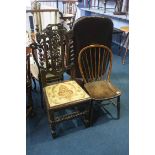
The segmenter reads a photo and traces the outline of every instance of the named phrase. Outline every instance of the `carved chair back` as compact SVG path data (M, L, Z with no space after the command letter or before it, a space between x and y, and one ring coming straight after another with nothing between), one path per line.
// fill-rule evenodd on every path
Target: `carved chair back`
M110 76L112 68L112 52L108 47L103 45L96 44L94 45L90 45L85 47L80 51L78 59L79 67L82 77L85 83L86 83L99 80L106 80L110 81Z
M33 50L32 49L33 56L38 67L39 68L39 73L41 73L40 71L43 70L50 71L54 78L55 77L61 77L65 70L65 55L67 55L68 47L66 33L67 32L65 28L64 28L62 24L49 24L42 32L38 32L36 35L36 37L37 43L35 43L31 45Z

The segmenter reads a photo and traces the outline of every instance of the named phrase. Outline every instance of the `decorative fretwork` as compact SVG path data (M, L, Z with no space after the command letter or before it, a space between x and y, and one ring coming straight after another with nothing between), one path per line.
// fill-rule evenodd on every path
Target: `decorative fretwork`
M36 60L37 59L39 67L43 69L50 70L54 75L57 74L64 72L64 65L65 59L64 61L64 56L67 55L67 47L66 30L62 24L50 24L41 32L38 31L36 35L36 39L37 43L36 42L37 56Z
M43 104L43 100L42 87L46 86L44 84L47 80L49 83L62 80L63 78L63 74L65 70L66 69L64 63L65 65L66 58L65 60L64 56L67 55L68 49L68 45L66 37L66 30L63 26L62 24L50 24L41 32L40 33L39 28L37 25L36 29L37 33L36 34L36 41L31 44L30 46L32 49L32 51L33 57L36 63L39 70L39 72L38 77L40 86L41 98L42 106ZM51 73L47 75L47 77L42 76L42 74L45 70L48 74L49 71ZM44 81L43 79L45 79L45 81Z

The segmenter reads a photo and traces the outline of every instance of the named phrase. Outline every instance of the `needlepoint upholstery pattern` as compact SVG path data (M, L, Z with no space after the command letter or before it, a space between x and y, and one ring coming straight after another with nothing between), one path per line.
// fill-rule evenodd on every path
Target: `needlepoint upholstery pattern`
M60 83L56 84L55 84L45 87L46 96L48 101L49 107L51 108L55 107L59 107L59 106L67 104L67 105L69 104L73 104L75 101L75 103L79 101L82 101L90 99L90 97L80 86L76 81L67 81L65 82Z

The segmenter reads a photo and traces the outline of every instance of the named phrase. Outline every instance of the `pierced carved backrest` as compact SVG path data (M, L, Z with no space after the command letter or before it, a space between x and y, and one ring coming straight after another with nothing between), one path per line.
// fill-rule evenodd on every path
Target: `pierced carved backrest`
M47 71L49 70L53 75L58 75L63 74L65 67L64 65L65 63L64 57L67 51L67 46L68 46L66 42L66 29L61 25L63 24L50 24L40 33L39 31L36 35L37 42L36 44L32 44L34 45L33 49L33 55L37 64L40 69L43 69Z
M106 80L110 81L110 77L112 66L112 52L107 46L96 44L92 45L90 45L85 47L80 51L78 59L79 67L82 77L85 83L86 83L98 80Z

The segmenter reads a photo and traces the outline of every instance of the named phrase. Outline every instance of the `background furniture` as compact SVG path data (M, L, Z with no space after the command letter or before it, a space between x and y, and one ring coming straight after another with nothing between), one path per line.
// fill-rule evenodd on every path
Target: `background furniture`
M88 5L89 9L92 8L98 7L96 8L98 9L103 8L104 10L104 12L105 14L107 9L112 9L113 10L115 8L116 0L101 0L103 1L99 0L91 0L93 1L89 0L88 1ZM110 4L113 4L110 6L113 6L109 8L108 6L107 8L107 5L110 1Z
M79 66L82 77L84 81L84 87L92 99L96 101L102 101L114 99L116 98L117 101L113 103L116 105L117 109L117 119L121 118L120 117L120 97L121 93L119 89L110 82L110 76L112 68L112 52L107 46L96 44L92 45L90 45L85 47L80 51L78 59Z
M70 47L74 54L75 55L73 60L72 58L72 60L75 66L73 70L74 70L74 77L79 78L81 78L81 74L79 70L78 59L78 57L80 50L86 46L93 44L101 44L111 48L112 41L113 25L112 21L110 19L101 17L96 17L90 16L92 17L81 17L78 19L76 21L73 26L73 45L74 46Z
M73 24L75 20L77 9L76 2L78 1L72 0L70 1L66 0L62 2L63 4L63 12L59 11L60 15L60 19L64 20L64 21L68 26L69 24L69 28L72 29Z
M120 55L123 49L124 48L125 48L125 52L122 59L122 64L125 64L126 54L128 53L129 49L129 27L128 26L124 26L119 29L124 33L122 33L122 37L123 37L125 38L121 39L121 44L122 44L119 51L119 55Z

